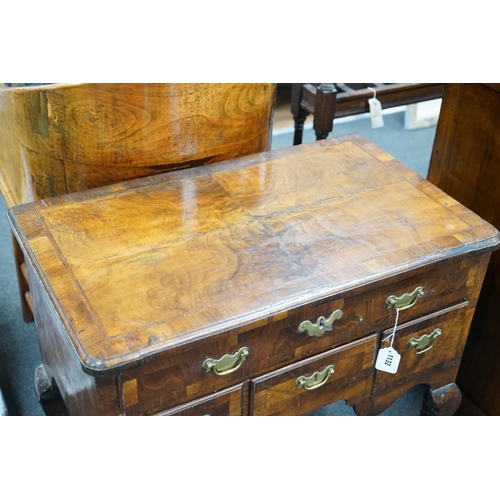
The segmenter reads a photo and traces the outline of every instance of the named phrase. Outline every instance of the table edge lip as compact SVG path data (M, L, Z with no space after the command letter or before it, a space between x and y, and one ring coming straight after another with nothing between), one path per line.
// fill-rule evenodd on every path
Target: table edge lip
M261 322L286 311L328 299L334 300L336 296L343 294L361 287L372 286L385 279L403 274L447 261L454 258L468 258L492 252L500 248L500 233L497 229L495 235L480 241L437 254L433 258L421 259L417 261L404 263L388 269L382 277L379 273L374 273L370 279L358 279L322 290L315 295L309 295L306 301L302 298L296 299L285 304L281 303L274 309L267 309L264 315L261 310L245 316L238 316L217 324L215 329L213 324L179 336L170 341L164 341L147 348L139 348L117 356L100 359L90 356L75 332L71 323L66 317L52 288L48 282L41 277L42 273L38 261L30 249L25 247L16 228L12 226L14 235L23 248L28 254L30 262L42 287L51 303L57 319L63 327L75 351L83 369L86 373L97 376L111 375L120 371L124 367L130 368L136 365L141 364L151 357L181 346L195 342L205 340L232 330L247 326L249 330L259 327ZM250 326L255 323L255 327Z

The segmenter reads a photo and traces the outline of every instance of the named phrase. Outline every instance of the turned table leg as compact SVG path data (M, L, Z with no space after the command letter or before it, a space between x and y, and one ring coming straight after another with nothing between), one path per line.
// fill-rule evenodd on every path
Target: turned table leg
M455 383L452 383L434 390L432 390L429 386L425 392L421 416L453 416L461 403L462 396L461 391Z
M298 145L302 144L304 123L306 119L309 114L306 110L301 107L302 95L302 83L292 83L291 107L291 111L293 116L294 122L294 134L293 145Z
M327 138L329 134L333 129L333 124L335 113L337 92L333 83L321 83L317 90L314 108L313 130L314 128L317 140L322 140Z
M24 255L14 235L12 233L12 239L16 269L17 274L21 305L24 321L29 323L34 321L32 308L28 300L30 297L30 290L27 278L27 274L22 272L23 265L25 266Z
M43 365L39 365L35 371L35 390L37 398L44 412L48 416L67 416L69 413L63 400L59 390L55 382L51 381Z

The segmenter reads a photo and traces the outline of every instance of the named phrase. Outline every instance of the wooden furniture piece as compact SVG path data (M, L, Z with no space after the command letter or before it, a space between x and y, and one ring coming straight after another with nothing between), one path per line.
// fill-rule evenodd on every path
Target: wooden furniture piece
M333 122L336 118L369 112L368 100L374 96L374 92L366 87L375 89L377 99L381 102L383 109L417 103L442 97L444 84L428 83L360 83L356 84L332 83L313 84L309 83L296 83L292 85L291 110L294 120L294 145L302 144L303 129L304 123L309 113L314 115L313 125L317 140L325 139L333 129Z
M500 84L446 84L428 175L428 179L496 227L500 227L500 130L498 123L500 112ZM498 254L494 254L488 270L458 376L459 383L465 395L459 414L464 415L500 415L500 337L499 333L500 317L500 260Z
M39 371L40 390L58 387L71 415L150 415L157 414L298 415L344 398L360 414L378 414L408 389L418 384L429 384L424 414L453 414L461 398L455 377L491 251L500 245L498 231L365 138L354 134L196 168L168 173L12 208L9 215L13 230L25 254L43 363ZM402 357L395 375L373 368L380 347L388 347L397 322L393 346Z
M163 172L201 165L261 152L270 148L276 84L182 84L60 84L13 88L0 85L0 191L8 207ZM27 275L21 252L13 242L24 317L28 321L32 320L31 302Z

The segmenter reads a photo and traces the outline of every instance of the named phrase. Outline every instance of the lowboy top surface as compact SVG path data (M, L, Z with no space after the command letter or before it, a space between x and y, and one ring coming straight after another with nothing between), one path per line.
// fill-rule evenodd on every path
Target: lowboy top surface
M167 348L222 331L258 325L299 305L461 253L491 250L500 243L497 230L372 143L356 134L147 178L15 207L9 213L11 224L50 297L84 365L93 370L111 369Z

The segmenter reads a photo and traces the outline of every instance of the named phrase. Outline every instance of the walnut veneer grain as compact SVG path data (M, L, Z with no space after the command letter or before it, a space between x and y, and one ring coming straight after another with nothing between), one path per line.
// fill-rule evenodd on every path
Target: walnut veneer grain
M169 171L202 165L262 152L270 148L275 95L275 85L270 83L233 83L229 84L199 83L137 83L131 84L89 83L85 84L59 84L12 88L0 85L0 191L9 208L16 205ZM32 321L32 312L25 297L29 290L28 283L19 275L20 292L24 318ZM19 249L15 248L16 264L20 267Z
M370 142L355 134L343 137L123 183L12 208L9 214L12 227L26 254L29 272L37 276L36 295L48 297L43 314L57 318L58 332L42 332L39 337L65 337L64 344L72 346L71 366L80 363L83 381L95 377L107 392L116 383L121 413L135 415L156 414L247 382L275 377L272 372L299 364L306 372L317 368L313 360L339 347L348 360L361 348L360 360L372 359L360 372L362 392L339 389L321 398L313 390L291 414L310 411L314 405L351 395L360 413L377 413L410 386L422 383L452 384L490 253L500 245L497 230ZM432 324L441 323L451 339L424 360L414 374L406 363L394 381L406 376L404 385L377 381L372 362L382 333L395 323L395 310L387 307L386 297L411 292L416 286L424 286L424 297L399 316L401 325L428 319ZM204 361L238 353L244 346L249 352L239 368L222 377L203 369ZM329 315L338 308L345 313L324 336L314 337L298 330L299 323ZM59 362L47 350L44 361L58 385L61 381ZM254 389L242 396L242 413L253 405ZM285 413L287 396L270 405ZM94 408L100 409L99 390L93 386ZM348 373L340 385L349 384ZM79 398L78 394L66 394L66 398ZM286 381L286 393L294 384ZM373 342L363 341L373 334Z

